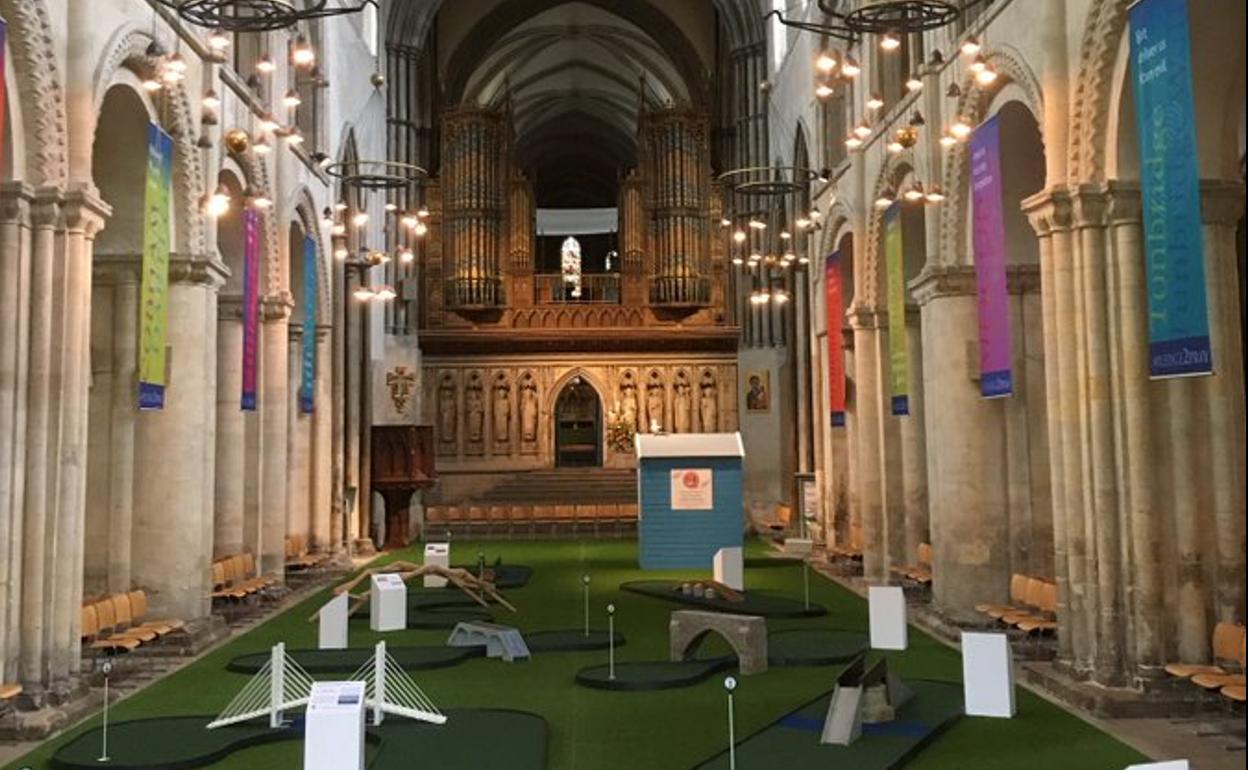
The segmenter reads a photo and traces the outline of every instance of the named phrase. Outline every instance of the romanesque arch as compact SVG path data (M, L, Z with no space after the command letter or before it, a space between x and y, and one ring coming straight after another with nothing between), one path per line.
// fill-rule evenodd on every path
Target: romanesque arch
M8 41L15 70L11 76L21 103L21 131L25 150L24 165L24 179L36 186L62 186L68 181L68 152L67 113L63 82L53 44L54 34L44 0L0 0L0 11L10 26Z

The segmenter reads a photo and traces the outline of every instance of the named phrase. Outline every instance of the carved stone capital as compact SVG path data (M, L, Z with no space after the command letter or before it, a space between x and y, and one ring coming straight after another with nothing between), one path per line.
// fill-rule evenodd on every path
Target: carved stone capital
M0 183L0 224L16 223L25 224L29 222L31 214L31 208L35 194L34 187L22 181L9 181Z
M884 323L883 319L884 315L881 311L870 307L854 305L846 313L846 326L854 330L863 329L879 329Z
M41 187L36 190L31 209L31 222L34 227L43 229L56 228L61 225L62 207L62 192L59 188L51 187Z
M244 319L244 298L240 295L222 295L218 297L218 320L226 322L236 322L241 323Z
M92 260L92 277L93 281L102 285L136 284L140 282L142 271L141 254L126 254L94 253Z
M201 285L215 290L224 285L229 272L224 264L216 255L200 254L182 254L172 253L169 262L169 283Z
M936 298L956 296L975 296L977 292L976 272L974 266L945 266L933 267L929 265L913 280L908 285L911 293L921 307Z
M1007 266L1007 292L1012 295L1033 294L1039 294L1041 290L1041 279L1040 266L1036 264L1028 264L1024 265Z
M1022 201L1022 210L1028 217L1033 228L1041 238L1050 235L1055 231L1069 230L1072 220L1072 208L1071 197L1066 187L1051 187Z
M1072 203L1073 224L1077 229L1103 227L1108 223L1107 214L1110 207L1106 190L1102 185L1082 185L1077 187L1071 199Z
M1139 224L1142 220L1142 202L1140 183L1133 181L1112 180L1107 183L1108 207L1107 217L1110 225Z
M266 322L286 321L289 317L294 306L293 296L286 290L263 296L260 301L260 312L262 320Z
M1243 216L1245 203L1245 187L1243 182L1219 180L1202 180L1200 184L1202 220L1205 224L1233 227L1237 226L1239 219Z
M112 215L112 208L101 198L97 189L88 183L68 192L63 197L63 206L65 226L71 231L80 232L90 241L104 228L107 219Z

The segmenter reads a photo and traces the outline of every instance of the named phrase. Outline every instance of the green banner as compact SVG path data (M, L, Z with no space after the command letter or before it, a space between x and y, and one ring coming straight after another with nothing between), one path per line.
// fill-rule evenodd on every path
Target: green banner
M906 297L904 267L904 254L900 203L895 203L885 211L883 218L884 236L884 247L887 277L887 308L889 323L889 356L892 415L909 415L908 400L909 381L906 320Z
M166 383L166 351L170 246L170 206L172 179L173 139L156 124L149 124L144 212L144 233L142 265L139 341L139 408L143 410L158 410L163 408Z

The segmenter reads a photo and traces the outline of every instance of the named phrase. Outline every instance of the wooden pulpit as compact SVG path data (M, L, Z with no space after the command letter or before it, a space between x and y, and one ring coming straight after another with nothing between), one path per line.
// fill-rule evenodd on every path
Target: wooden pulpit
M372 490L380 494L384 500L386 515L386 539L384 550L403 548L409 544L407 516L412 494L417 490L433 486L437 480L434 461L434 439L432 426L398 425L378 425L372 427L371 476Z

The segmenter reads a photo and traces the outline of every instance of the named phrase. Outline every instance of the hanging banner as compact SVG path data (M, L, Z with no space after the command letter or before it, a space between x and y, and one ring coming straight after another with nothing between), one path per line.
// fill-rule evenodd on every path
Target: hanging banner
M904 272L904 250L901 219L901 204L895 203L883 214L884 244L887 278L887 309L889 321L889 354L892 415L908 415L908 387L909 383L908 360L908 345L906 323L906 296Z
M846 394L845 367L843 344L843 324L844 318L841 253L837 251L827 257L825 264L826 308L826 325L827 341L829 404L832 426L840 427L845 425Z
M987 399L1012 395L1012 349L1006 264L1003 195L1000 158L1000 127L996 116L979 125L970 140L974 257L977 280L981 395Z
M262 213L246 205L242 211L244 236L243 292L242 314L243 320L241 410L246 411L255 411L257 407L258 375L260 272L262 227Z
M144 206L144 236L143 243L139 340L139 409L144 410L163 409L166 384L167 352L168 289L170 246L170 208L172 177L173 139L155 123L148 126L147 161Z
M299 390L299 407L302 414L314 413L316 368L317 290L317 265L316 242L308 236L304 242L304 317L301 341L302 363L301 382Z
M1207 306L1203 248L1187 0L1141 0L1129 9L1132 73L1139 139L1149 318L1150 375L1155 378L1212 374L1212 357Z
M7 101L5 97L7 92L6 67L7 23L0 18L0 148L3 148L5 132L6 107ZM0 179L4 178L5 173L4 164L4 154L0 151Z

